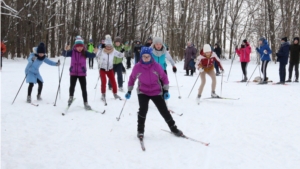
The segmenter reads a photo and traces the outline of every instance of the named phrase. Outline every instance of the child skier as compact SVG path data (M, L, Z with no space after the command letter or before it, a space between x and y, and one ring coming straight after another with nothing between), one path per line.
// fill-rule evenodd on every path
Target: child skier
M250 44L246 41L248 40L244 39L240 49L239 47L239 50L236 46L236 52L237 54L240 58L241 65L244 77L241 81L242 82L247 82L248 78L247 77L247 66L250 61L250 57L251 49Z
M112 89L115 99L121 99L120 96L117 95L117 86L114 74L113 66L113 62L115 57L122 59L123 58L123 54L122 53L117 51L113 46L112 40L110 35L106 35L105 38L105 47L102 51L97 53L98 62L100 70L99 70L101 81L101 91L102 95L101 99L106 103L106 85L107 81L106 76L107 76L111 83L112 87Z
M67 57L71 57L71 65L69 70L70 72L70 83L69 94L68 107L72 104L74 97L75 88L77 80L78 78L81 87L84 104L84 108L87 110L91 110L91 106L88 103L87 93L86 86L86 77L87 73L86 64L86 58L93 58L95 57L98 50L96 47L93 52L93 53L88 52L85 48L84 46L84 42L81 36L77 36L75 42L74 46L72 50L70 50L70 46L67 46L63 52L62 55Z
M267 84L268 82L267 71L266 73L268 63L270 62L268 61L271 61L270 55L272 52L270 48L266 39L262 37L261 39L260 37L259 43L260 47L255 49L257 50L257 51L260 55L261 60L262 62L261 71L263 74L263 78L261 82L258 84Z
M162 68L158 63L154 61L153 57L151 57L152 53L152 48L143 47L141 53L141 58L139 62L134 67L129 79L128 86L128 91L126 95L125 94L126 99L130 99L131 93L133 89L135 81L138 79L139 83L137 90L138 94L139 106L140 106L138 114L138 119L137 138L144 138L144 132L146 117L148 109L149 100L152 100L168 125L171 131L177 136L181 136L184 134L177 127L166 105L165 101L171 97L168 92L169 86L169 82L167 76L164 72ZM160 84L160 81L163 81L163 84Z
M91 38L88 44L88 52L93 53L95 47L94 46L93 41ZM89 58L89 69L93 69L94 59L95 58Z
M212 79L212 88L211 97L214 98L218 98L219 96L215 93L216 85L216 75L214 71L214 62L218 62L217 63L222 72L224 72L224 70L217 55L213 52L212 51L211 47L209 44L205 44L202 51L200 52L200 56L198 56L195 67L199 70L201 79L201 84L198 91L198 95L197 97L198 101L200 100L202 92L206 82L206 74L208 74Z
M28 63L25 70L26 78L26 82L29 83L27 98L27 102L30 103L31 103L31 97L32 89L35 83L38 83L38 89L37 100L42 100L41 95L42 90L43 86L43 80L41 75L40 74L39 69L43 62L44 62L49 65L54 66L58 66L60 65L60 61L56 62L54 62L48 59L45 54L46 52L45 46L44 43L40 43L37 48L35 47L34 46L33 51L28 58Z

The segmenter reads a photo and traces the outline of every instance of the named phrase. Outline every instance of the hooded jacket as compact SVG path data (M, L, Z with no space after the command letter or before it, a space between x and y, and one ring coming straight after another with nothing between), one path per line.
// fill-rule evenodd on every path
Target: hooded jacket
M240 62L250 62L250 58L251 48L248 42L247 42L244 48L242 48L236 49L236 52L240 58Z
M260 55L261 60L264 61L271 61L270 54L272 54L272 50L270 48L268 43L266 39L261 40L263 41L262 45L258 48L256 48L257 51ZM267 52L267 54L264 53L264 50L268 51Z
M172 65L173 66L175 66L175 63L168 51L167 51L165 46L163 45L162 49L160 50L156 50L154 47L154 45L150 46L153 48L153 52L152 56L154 60L162 66L163 70L166 70L167 65L166 60L167 58L168 60Z
M121 59L123 58L123 54L120 52L119 52L115 49L110 53L106 53L104 48L103 50L98 52L97 55L98 63L99 65L97 66L101 69L105 69L103 70L108 71L112 69L113 69L114 59L116 58Z

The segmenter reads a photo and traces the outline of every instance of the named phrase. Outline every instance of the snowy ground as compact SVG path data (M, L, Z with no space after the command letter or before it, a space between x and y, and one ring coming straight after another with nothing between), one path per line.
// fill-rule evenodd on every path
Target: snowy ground
M225 73L222 96L241 99L236 101L228 100L204 100L199 107L195 100L200 82L199 79L190 97L188 95L197 77L185 77L182 63L177 64L178 71L177 76L179 83L182 99L178 99L175 77L171 70L171 66L168 67L171 98L168 102L171 109L179 113L184 113L183 116L173 116L178 126L187 136L210 143L209 147L184 139L176 137L160 130L169 128L151 102L146 123L145 141L146 153L141 150L136 134L137 119L136 115L138 108L136 92L133 92L132 98L128 100L120 121L115 120L122 108L124 101L113 100L111 92L107 92L108 104L106 108L100 100L100 88L98 83L97 90L94 89L98 75L97 69L88 70L87 82L89 102L92 107L97 110L107 110L104 115L83 110L83 106L80 87L78 82L75 93L76 100L65 117L61 115L67 105L69 82L68 66L71 61L67 58L61 85L61 97L58 101L56 107L53 106L58 84L58 69L45 64L41 66L40 70L45 82L42 94L43 101L37 103L36 99L37 85L35 85L32 94L34 102L40 105L35 107L25 102L28 84L24 84L14 104L10 105L25 76L24 71L27 61L22 59L16 60L4 60L4 66L1 75L2 80L1 101L1 156L1 169L77 169L81 168L98 169L110 169L114 168L131 169L147 168L156 169L162 168L215 169L223 168L228 169L298 169L300 165L300 120L299 94L300 84L293 83L285 86L269 85L262 86L251 83L247 86L243 83L235 83L242 78L242 74L239 61L234 62L229 80L227 81L230 65L230 60L224 61ZM268 68L268 77L275 82L279 81L278 69L279 65L271 63ZM210 80L207 76L207 83L204 90L203 97L210 97ZM218 82L216 92L220 95L221 83L221 77L217 77ZM252 61L248 67L249 74L251 74L256 64ZM123 98L126 93L119 93ZM254 76L260 75L257 70Z

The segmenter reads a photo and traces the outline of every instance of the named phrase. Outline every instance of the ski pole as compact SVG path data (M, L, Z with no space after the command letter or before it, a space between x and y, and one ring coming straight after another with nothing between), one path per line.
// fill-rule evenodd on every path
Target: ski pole
M223 80L223 74L224 76L223 72L222 70L222 72L221 85L221 91L220 96L222 96L222 92Z
M100 80L100 75L99 75L94 89L96 89L96 88L98 84L99 78Z
M58 66L58 79L60 79L60 66ZM61 99L61 91L59 87L59 99ZM60 58L59 61L60 63Z
M246 86L247 86L251 79L254 73L259 65L257 63L257 65L249 79L247 83L246 82Z
M65 62L67 53L67 51L65 51L66 53L65 54L64 61L61 74L59 79L59 83L56 96L55 101L53 106L56 106L57 98L60 88L61 81L64 69Z
M190 92L188 96L188 99L190 95L199 77L201 73L199 73L199 74Z
M236 53L236 51L232 60L230 68L228 77L227 78L227 82L228 82L230 75L233 63L233 62L235 58Z
M120 117L122 113L124 108L127 101L127 98L124 103L121 111L119 115L120 116L116 118L118 122L120 119Z
M179 96L178 98L181 99L181 96L178 83L177 76L175 72L175 76L178 90Z

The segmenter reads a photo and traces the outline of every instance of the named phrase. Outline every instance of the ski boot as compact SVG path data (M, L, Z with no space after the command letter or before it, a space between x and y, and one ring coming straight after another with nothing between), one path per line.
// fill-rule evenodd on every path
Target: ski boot
M41 95L37 95L37 100L40 101L42 100Z
M144 132L142 132L138 131L137 133L137 137L140 138L142 138L143 140L144 136Z
M219 98L219 97L216 93L215 95L215 91L212 91L211 96L213 98Z
M289 79L285 82L292 82L291 79Z
M73 96L70 96L68 102L68 106L70 106L72 104L73 100Z
M124 92L123 87L119 87L119 91L122 92Z
M297 79L293 82L295 82L299 83L299 80Z
M275 84L280 85L284 85L286 83L284 82L278 82Z
M170 128L171 131L174 135L179 137L183 135L183 132L182 131L178 129L176 125L175 125L171 127Z
M85 101L84 106L85 110L92 110L91 106L86 102Z
M120 99L121 101L121 97L119 96L115 93L114 96L115 99Z
M247 77L243 77L245 78L239 82L247 82L248 78Z
M101 100L104 101L106 100L106 94L104 92L101 97Z
M31 96L27 96L27 103L31 103Z

